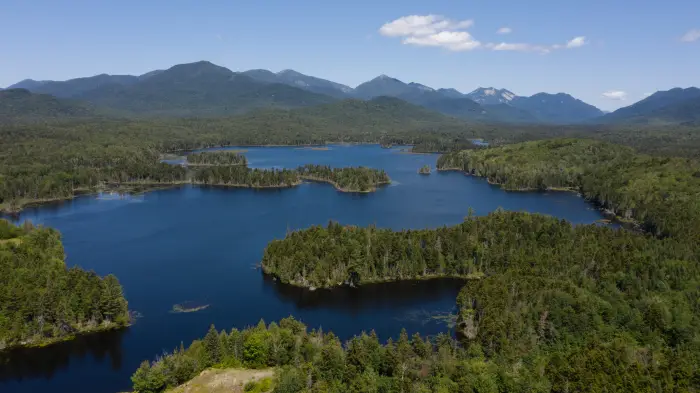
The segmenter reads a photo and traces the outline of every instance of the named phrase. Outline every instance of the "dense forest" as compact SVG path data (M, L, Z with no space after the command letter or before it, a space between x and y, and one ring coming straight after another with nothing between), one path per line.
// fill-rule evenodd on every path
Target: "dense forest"
M270 188L291 187L300 183L300 178L298 172L294 170L282 169L251 169L244 166L210 166L201 168L194 172L192 180L194 184L226 186L260 188Z
M363 167L349 168L332 168L329 166L308 164L297 169L302 179L327 182L332 184L341 191L348 192L370 192L375 190L377 186L392 182L384 170L380 170Z
M660 239L628 231L622 231L596 225L584 225L572 227L570 223L546 216L509 212L497 212L481 217L470 217L457 226L435 229L395 231L371 227L345 227L331 221L326 227L314 226L304 230L289 232L284 239L271 241L263 254L262 269L285 283L307 287L330 287L349 284L356 285L373 282L444 276L475 278L522 270L532 275L559 276L575 276L583 274L615 274L639 263L645 275L654 275L653 270L663 268L658 265L668 260L697 261L696 245L684 243L673 238ZM595 255L595 261L589 261L591 255Z
M691 241L700 242L700 163L694 159L657 157L635 153L631 148L589 140L563 139L530 142L487 149L463 151L444 155L438 161L438 169L458 169L473 175L486 177L493 183L502 184L504 188L514 190L530 189L565 188L579 191L588 199L624 218L638 220L648 232L664 236L688 237Z
M653 127L597 126L556 126L470 124L423 109L393 98L381 97L367 102L350 100L325 105L288 111L280 110L261 110L238 116L225 118L153 119L68 118L42 122L0 122L0 210L15 211L28 203L69 198L76 194L127 184L169 184L187 181L186 169L160 163L161 154L169 152L228 145L309 145L339 142L383 143L387 145L415 145L416 151L450 151L472 147L471 139L484 138L493 146L517 142L566 136L600 139L634 147L638 151L659 156L697 157L700 150L700 128L688 126Z
M224 166L231 165L240 165L247 166L247 160L245 156L236 151L224 150L220 151L212 151L191 153L186 156L188 165L213 165L211 166L220 165Z
M686 347L687 337L666 343L657 341L668 336L657 326L636 336L631 329L650 318L650 314L624 308L631 314L614 315L615 307L581 289L566 283L557 283L548 288L546 279L534 278L513 284L504 276L502 281L474 281L480 286L478 309L471 308L473 291L469 286L459 296L464 318L479 314L478 325L457 340L444 333L433 337L409 336L404 329L395 341L391 339L382 344L374 332L360 334L343 343L332 333L319 330L308 331L306 326L290 317L266 325L262 320L256 327L217 331L213 324L204 338L165 354L152 362L144 361L132 376L133 388L137 393L156 393L186 382L208 367L276 368L273 393L319 392L356 393L426 392L450 393L467 392L493 393L508 392L693 392L698 387L698 342ZM539 289L538 298L528 298L523 288ZM629 332L616 331L617 323L631 327ZM657 303L650 301L646 306L656 311ZM606 313L602 319L597 313L602 308ZM508 304L503 299L522 300ZM543 311L541 305L551 306Z
M127 304L122 292L122 288L115 276L109 275L103 278L76 267L68 269L64 261L64 252L59 233L53 229L34 226L27 222L19 228L5 220L0 220L0 350L10 347L28 345L41 345L59 340L66 339L83 332L121 327L129 323Z
M182 346L152 362L144 361L132 376L133 388L137 393L151 393L160 392L189 380L208 367L237 367L256 368L277 367L274 393L312 392L448 392L457 388L464 389L476 388L488 377L487 383L494 383L495 369L489 367L482 354L474 351L471 355L446 334L430 339L415 335L409 338L404 330L396 342L389 341L383 346L374 332L354 337L344 345L333 333L320 330L308 331L304 324L289 317L267 325L262 321L255 327L219 331L212 325L203 339L194 341L186 348ZM484 374L460 375L464 370L481 370Z
M505 382L504 377L527 383L530 391L563 392L636 391L695 391L700 385L700 269L697 244L670 237L663 238L595 225L572 225L556 218L533 214L499 211L484 217L469 217L461 225L430 230L407 230L396 232L388 229L347 227L334 223L291 233L284 239L271 242L266 249L262 264L264 271L294 285L321 287L391 280L449 276L468 278L458 299L460 335L465 352L478 351L495 373L489 377L490 391L524 391Z

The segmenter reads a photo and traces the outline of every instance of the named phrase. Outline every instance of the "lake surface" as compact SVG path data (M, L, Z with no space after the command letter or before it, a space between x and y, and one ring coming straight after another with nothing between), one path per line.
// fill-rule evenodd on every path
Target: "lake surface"
M426 163L434 167L438 156L400 153L401 147L382 149L378 146L362 145L358 146L330 146L330 150L314 150L285 147L243 148L252 168L293 168L308 163L338 166L365 166L385 169L394 183L368 195L340 193L327 184L304 184L293 189L260 191L241 189L182 187L127 197L106 195L82 197L62 204L29 209L19 217L59 229L63 235L68 264L94 270L101 275L114 273L122 284L131 309L142 315L131 328L122 331L88 336L48 348L16 351L0 360L0 392L49 392L95 393L124 391L130 387L130 376L141 362L204 335L212 322L219 329L254 325L262 318L268 322L292 315L311 326L331 330L344 339L373 328L381 338L396 337L404 326L410 333L434 334L448 331L446 317L454 311L455 297L462 283L448 280L373 285L360 288L310 292L281 285L263 276L256 267L269 240L283 237L287 231L336 220L343 224L368 225L397 229L435 227L460 223L472 207L478 215L500 208L545 213L579 223L592 223L603 216L573 193L507 193L481 179L453 172L418 175L417 170ZM210 306L195 313L170 313L173 305L186 302Z

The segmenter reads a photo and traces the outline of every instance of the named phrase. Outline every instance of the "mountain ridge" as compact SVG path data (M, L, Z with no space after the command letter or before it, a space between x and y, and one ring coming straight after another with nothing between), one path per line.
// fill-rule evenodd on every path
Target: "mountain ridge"
M241 72L235 72L207 61L175 65L165 70L155 70L138 76L101 74L90 77L72 79L65 81L45 81L25 80L17 83L28 86L28 90L38 93L48 93L57 97L83 100L97 106L108 107L125 114L165 116L215 116L241 113L252 109L269 107L292 108L327 103L337 99L358 98L366 100L381 96L397 97L413 104L463 119L487 122L573 124L603 115L602 111L567 94L563 100L556 94L539 93L530 97L520 97L509 90L483 86L465 94L453 88L435 88L416 82L406 83L396 78L383 74L352 88L346 85L287 69L275 73L264 69L253 69Z
M696 87L683 88L677 87L663 91L658 91L651 95L629 106L621 108L603 116L597 120L602 123L644 123L653 122L656 118L667 122L679 122L694 121L698 118L697 114L693 110L694 106L692 101L700 99L700 89Z

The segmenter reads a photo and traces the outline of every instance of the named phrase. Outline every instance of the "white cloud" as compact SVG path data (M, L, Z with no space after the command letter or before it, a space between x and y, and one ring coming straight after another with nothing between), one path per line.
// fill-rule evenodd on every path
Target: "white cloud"
M502 27L497 30L497 34L508 34L512 32L512 29L509 27Z
M456 51L464 51L476 49L481 46L481 43L473 39L473 38L468 32L462 31L443 31L439 33L426 36L414 36L408 37L403 40L403 44L410 44L420 46L430 46L443 47L449 50Z
M578 36L563 44L546 45L525 43L510 43L504 42L483 44L469 33L465 31L474 24L473 20L452 20L440 15L428 14L430 15L413 15L405 16L384 24L379 30L380 34L389 37L403 37L402 43L408 45L438 47L453 51L468 51L481 48L498 51L538 52L544 54L549 53L554 50L578 48L588 43L584 36ZM502 27L497 30L497 34L507 34L513 31L508 27Z
M502 42L497 44L491 43L484 45L488 48L495 51L509 51L532 52L536 52L544 54L550 53L551 51L563 49L571 49L581 47L587 43L585 37L580 36L572 39L565 44L541 45L537 45L525 43L510 43Z
M502 42L497 44L495 43L489 43L485 45L488 49L495 51L509 51L530 52L549 53L554 48L540 45L536 45L525 43L510 43Z
M627 93L623 91L617 90L610 90L603 93L602 92L603 97L613 100L625 100L627 97Z
M584 36L579 36L572 39L566 43L566 48L577 48L582 46L586 44L586 37Z
M681 37L681 41L686 42L694 42L700 39L700 29L692 29L687 32Z
M473 25L473 20L454 21L444 18L443 16L430 14L422 16L418 15L411 15L402 17L387 23L382 26L379 31L383 35L391 37L406 36L425 36L448 30L458 30L465 29Z

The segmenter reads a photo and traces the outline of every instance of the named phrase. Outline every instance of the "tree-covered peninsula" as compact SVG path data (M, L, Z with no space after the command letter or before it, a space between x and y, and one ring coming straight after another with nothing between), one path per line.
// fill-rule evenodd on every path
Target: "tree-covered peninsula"
M465 286L458 298L458 329L466 360L475 354L487 363L480 370L461 369L464 374L476 373L488 392L516 391L561 392L610 392L667 391L691 392L700 385L700 263L697 243L686 243L684 238L664 238L596 225L572 225L565 221L541 215L501 211L482 217L470 217L457 226L428 230L407 230L396 232L387 229L344 227L334 223L288 234L286 238L269 243L263 258L263 270L293 285L323 287L391 280L452 276L465 278ZM448 392L463 392L454 385Z
M637 153L631 148L592 140L572 139L556 139L523 143L492 148L464 151L447 154L438 159L438 168L442 170L454 169L485 178L510 190L531 190L566 189L578 191L588 199L623 218L636 220L649 232L663 236L689 237L690 241L700 242L700 164L696 159L684 158L656 157Z
M347 192L370 192L375 191L378 186L389 184L391 180L384 170L375 169L363 167L337 168L332 168L329 166L308 164L297 169L301 178L307 180L325 182L332 184L340 191Z
M638 264L645 273L663 268L662 263L667 260L697 261L696 246L672 238L658 239L641 234L594 225L573 226L568 222L546 216L514 212L497 212L481 217L469 217L459 225L435 229L395 231L373 227L343 226L331 221L326 227L318 226L288 233L284 239L271 241L265 250L262 261L262 269L285 283L299 286L321 288L341 285L438 277L453 277L476 278L516 270L530 274L547 276L584 274L587 269L613 274ZM591 254L596 255L595 262L589 262ZM618 243L627 245L621 249Z
M219 151L210 151L190 153L186 157L188 165L202 165L219 166L240 165L247 166L247 160L245 156L236 151L224 150Z
M77 267L67 268L64 261L64 252L59 233L53 229L33 226L28 223L18 227L5 220L0 220L0 350L17 346L38 346L72 338L75 334L126 326L129 322L129 316L121 285L112 274L103 278Z

